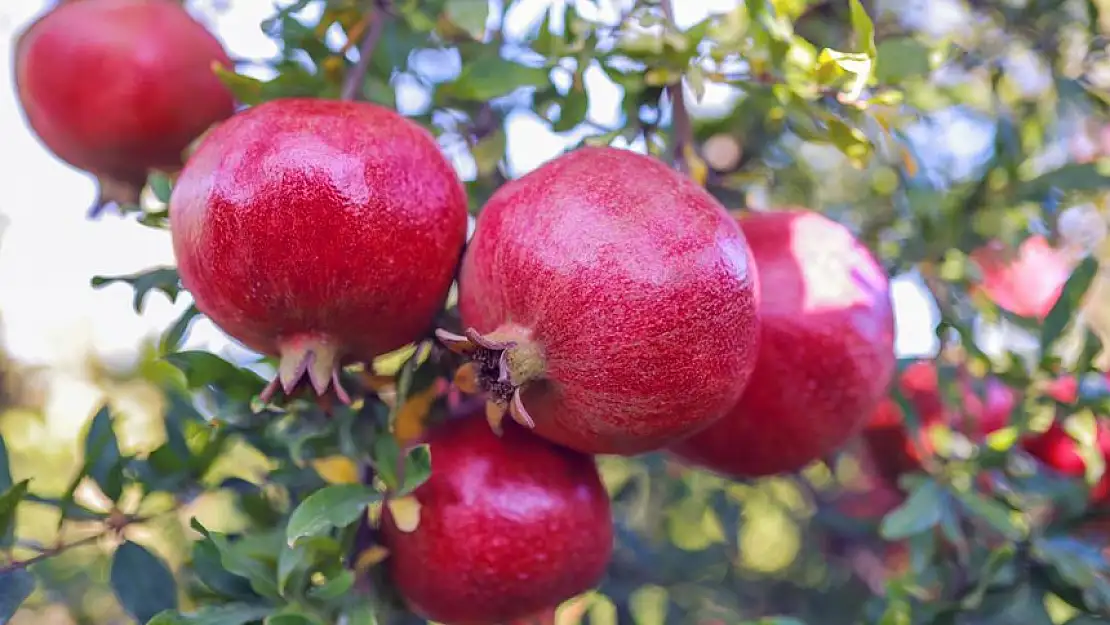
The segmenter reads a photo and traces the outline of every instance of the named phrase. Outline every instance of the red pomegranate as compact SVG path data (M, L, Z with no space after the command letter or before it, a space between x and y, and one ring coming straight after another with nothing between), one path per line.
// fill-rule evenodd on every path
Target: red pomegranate
M488 415L495 429L506 411L545 438L583 452L629 455L660 448L719 419L740 395L752 371L758 338L757 279L743 234L721 205L701 188L654 159L622 149L588 147L564 155L500 189L485 206L463 261L460 277L460 309L467 336L438 333L447 346L472 358L465 375L489 394Z
M102 201L135 202L150 169L176 169L181 165L183 149L212 125L234 112L233 97L213 73L213 64L233 66L218 40L188 14L179 3L169 0L83 0L59 5L32 24L17 42L15 75L20 101L28 122L46 146L68 164L96 175L100 180Z
M762 287L760 351L754 374L740 401L726 418L671 447L674 453L685 461L732 477L750 477L793 471L836 450L853 437L884 394L895 369L893 312L886 275L868 251L842 226L814 212L794 209L752 214L739 221L752 248Z
M492 625L520 621L548 609L596 585L606 569L613 547L613 533L609 499L591 457L547 442L514 423L506 423L501 438L479 416L450 420L427 435L432 457L432 476L413 493L420 505L419 522L414 532L401 531L386 505L382 520L383 541L391 554L387 564L396 587L414 612L428 619L452 625Z
M281 385L287 395L305 378L321 396L337 380L337 367L347 361L366 360L421 338L444 303L466 235L467 201L461 182L426 130L389 109L366 103L293 98L271 101L237 114L207 135L184 168L171 197L171 225L174 248L183 285L192 293L198 308L229 335L256 351L280 356L280 373L262 395L267 401ZM335 387L341 401L348 400L342 388Z
M902 372L899 382L901 393L914 409L923 431L938 425L949 425L977 440L1006 425L1020 397L1013 389L996 378L990 377L977 383L963 370L957 375L963 399L960 409L953 409L945 405L939 391L936 365L930 361L918 361L910 365ZM915 445L910 439L902 411L893 399L885 398L873 412L861 435L878 474L891 483L895 483L902 474L921 470L922 466L918 448L931 453L930 438L926 435Z
M1070 265L1063 253L1052 247L1043 236L1034 236L1027 239L1019 246L1016 255L997 242L991 243L972 252L970 256L979 266L982 273L982 280L978 287L1001 308L1019 316L1039 319L1047 315L1058 299L1071 271Z
M1086 462L1080 453L1078 446L1058 421L1042 434L1029 438L1022 443L1023 448L1055 472L1064 476L1082 478L1086 475ZM1102 477L1092 488L1089 496L1092 504L1099 506L1110 502L1110 471L1104 471ZM1098 421L1096 445L1106 463L1110 466L1110 425L1103 419Z

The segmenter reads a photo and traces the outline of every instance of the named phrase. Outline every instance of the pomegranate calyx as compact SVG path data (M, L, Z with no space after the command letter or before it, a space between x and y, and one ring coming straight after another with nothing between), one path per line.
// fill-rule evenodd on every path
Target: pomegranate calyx
M95 219L103 212L106 207L113 204L121 208L128 205L136 205L140 203L141 193L146 180L141 177L134 180L123 180L101 175L97 179L97 197L88 210L88 218Z
M467 393L486 392L489 398L486 407L486 418L494 432L501 434L501 423L507 412L515 422L530 429L535 427L535 422L523 404L522 393L529 384L543 378L545 370L544 358L540 347L528 338L528 330L515 326L503 326L484 336L472 328L468 328L463 336L440 329L436 331L436 336L448 349L470 359L455 374L454 381L459 390Z
M315 392L318 397L324 397L332 388L336 397L344 404L351 404L351 398L342 385L339 377L340 357L338 347L332 342L325 339L298 337L282 343L277 376L267 386L260 395L261 401L269 403L280 387L286 397L292 396L297 389L307 383Z

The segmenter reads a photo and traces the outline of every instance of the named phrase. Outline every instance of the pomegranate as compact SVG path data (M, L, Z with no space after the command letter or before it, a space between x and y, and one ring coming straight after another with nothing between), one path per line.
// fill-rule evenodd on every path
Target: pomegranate
M445 345L471 358L456 379L488 392L487 416L495 430L506 413L550 440L584 452L628 455L658 449L715 421L737 400L752 371L758 341L757 278L743 234L721 205L704 190L650 157L619 149L588 147L564 155L498 190L483 209L461 267L459 307L467 336L438 332Z
M1030 437L1022 443L1023 448L1053 471L1063 476L1082 478L1086 472L1086 462L1081 455L1077 444L1058 421L1042 434ZM1110 471L1104 471L1100 480L1092 486L1089 496L1092 504L1099 506L1110 502ZM1110 465L1110 425L1104 420L1099 420L1097 428L1096 446L1106 462Z
M367 360L421 338L444 303L466 235L467 199L462 184L428 132L389 109L368 103L292 98L271 101L239 113L207 134L183 170L171 197L171 229L181 280L194 297L198 308L226 333L254 350L280 357L279 375L261 395L267 402L280 386L289 395L305 379L322 396L333 382L340 401L350 401L338 382L338 367L348 361Z
M183 149L213 124L234 113L233 97L213 73L212 64L233 67L220 42L173 0L84 0L61 4L34 22L18 40L15 77L20 101L28 123L44 144L64 162L98 176L102 192L98 205L108 201L136 202L150 168L175 169L181 165Z
M989 377L982 381L982 391L976 389L971 377L963 370L957 376L962 396L961 410L953 410L945 405L939 390L936 365L929 361L918 361L908 366L901 374L899 384L903 396L913 408L924 432L939 425L950 425L975 440L980 440L988 434L1006 425L1020 397L1012 388L995 378ZM901 475L923 469L918 448L931 453L931 439L926 434L915 446L903 421L904 416L894 399L886 398L875 409L861 435L878 474L891 483L896 483Z
M382 516L382 540L391 553L388 565L393 581L410 608L422 617L451 625L473 625L523 622L596 585L607 567L613 549L613 531L608 497L591 456L552 444L510 421L499 438L481 417L476 415L446 422L427 434L432 457L432 476L412 494L419 503L419 520L414 532L401 531L387 505Z
M722 420L670 448L682 460L732 477L750 477L793 471L836 450L853 437L884 394L895 369L893 312L886 275L868 251L842 226L814 212L794 209L752 214L739 221L752 249L763 287L761 308L762 330L758 360L751 381L735 408Z
M971 252L970 258L979 265L982 275L982 280L978 287L992 301L1004 310L1019 316L1040 319L1047 315L1058 299L1071 271L1070 263L1062 252L1052 247L1043 236L1034 236L1025 240L1019 247L1016 256L997 241Z

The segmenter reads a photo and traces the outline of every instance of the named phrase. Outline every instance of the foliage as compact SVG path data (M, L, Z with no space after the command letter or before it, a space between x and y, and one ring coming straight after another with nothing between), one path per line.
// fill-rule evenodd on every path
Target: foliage
M525 2L297 0L260 25L282 51L262 64L274 74L265 80L223 71L220 75L246 106L286 95L338 96L352 86L360 97L396 108L430 129L467 175L472 212L513 176L511 120L531 114L574 144L607 144L645 150L685 171L732 209L804 204L849 224L895 274L910 272L930 289L940 312L938 361L1001 378L1027 395L1006 431L980 444L952 430L925 472L902 478L906 499L885 514L847 515L835 502L871 487L856 446L797 475L740 483L680 467L665 455L599 459L618 521L618 548L602 587L561 607L559 623L856 623L906 624L1103 623L1110 615L1107 513L1087 507L1085 489L1040 468L1012 443L1022 434L1066 417L1084 455L1093 459L1091 424L1110 412L1110 389L1083 376L1100 370L1102 311L1084 296L1099 283L1102 252L1064 236L1065 207L1103 204L1110 180L1103 161L1059 154L1087 123L1105 118L1110 106L1105 54L1110 8L1105 2L1044 0L952 3L960 25L942 33L913 25L912 10L896 3L751 0L678 29L670 4L640 0L613 7L581 1L554 4L522 34L505 28ZM107 578L122 614L157 625L415 622L389 590L373 525L385 492L408 493L428 476L432 460L423 446L404 453L398 442L456 408L441 391L453 363L428 342L343 372L357 400L326 415L314 402L261 406L262 375L209 352L181 350L197 309L190 307L136 373L159 390L164 408L164 440L147 450L121 445L117 409L107 404L89 421L79 468L63 489L43 488L33 466L12 466L0 438L0 624L17 610L97 592L61 572L108 552ZM1076 253L1077 264L1058 302L1042 322L1005 313L971 288L978 272L968 253L990 239L1012 245L1040 232ZM933 137L957 118L992 137L979 162L967 172L954 167ZM133 288L136 311L152 290L176 300L183 292L172 267L92 279L95 288L122 281ZM154 172L145 205L128 209L143 227L163 228L173 176ZM17 511L52 509L58 542L22 541ZM1043 396L1043 382L1065 373L1083 378L1077 401L1068 405ZM620 116L613 126L596 121L597 93L619 91ZM990 348L983 328L1001 328L1028 339ZM219 496L225 512L201 522L195 504ZM82 504L78 492L95 487L108 506ZM913 429L919 421L912 406L892 390ZM1094 462L1086 480L1095 482L1105 468ZM254 467L229 474L227 463Z

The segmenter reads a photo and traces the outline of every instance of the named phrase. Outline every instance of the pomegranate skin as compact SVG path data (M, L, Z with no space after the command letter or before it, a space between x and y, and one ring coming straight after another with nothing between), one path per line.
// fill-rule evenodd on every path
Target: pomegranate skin
M449 625L492 625L523 620L595 586L603 575L613 550L613 532L609 499L591 457L547 442L514 423L507 423L499 438L479 415L450 421L428 433L432 462L432 476L413 493L420 505L420 523L411 534L398 529L387 505L382 511L382 540L391 553L388 564L392 580L412 610L422 617Z
M1083 478L1086 472L1086 463L1079 451L1078 446L1058 421L1042 434L1031 437L1022 442L1022 447L1034 457L1042 462L1053 471L1063 476ZM1104 472L1100 480L1092 486L1089 495L1091 504L1096 507L1110 503L1110 472ZM1096 445L1105 461L1110 463L1110 425L1100 419L1097 426Z
M20 101L28 124L51 151L68 164L119 184L141 186L150 168L175 169L182 163L182 151L210 126L234 113L233 97L212 71L214 62L229 68L234 66L218 40L177 3L170 0L83 0L63 3L34 22L18 40L15 77Z
M750 376L758 344L757 277L743 234L721 205L701 188L651 157L613 148L586 147L567 153L498 190L483 209L461 267L459 304L463 325L528 353L504 353L514 396L514 418L534 421L535 433L581 452L628 455L659 449L714 422L736 401ZM509 394L497 399L508 406Z
M762 289L760 350L754 374L740 401L724 419L670 448L683 461L732 477L753 477L795 471L841 447L861 429L870 412L884 396L895 369L893 313L887 277L870 253L842 226L812 211L790 209L747 215L739 221L753 251Z
M420 338L443 306L466 235L467 201L462 184L428 132L391 110L373 104L314 99L289 98L271 101L241 112L207 134L183 170L171 196L171 226L174 250L183 284L192 294L198 308L226 333L257 352L281 356L279 379L287 395L305 375L323 395L339 363L381 355Z

